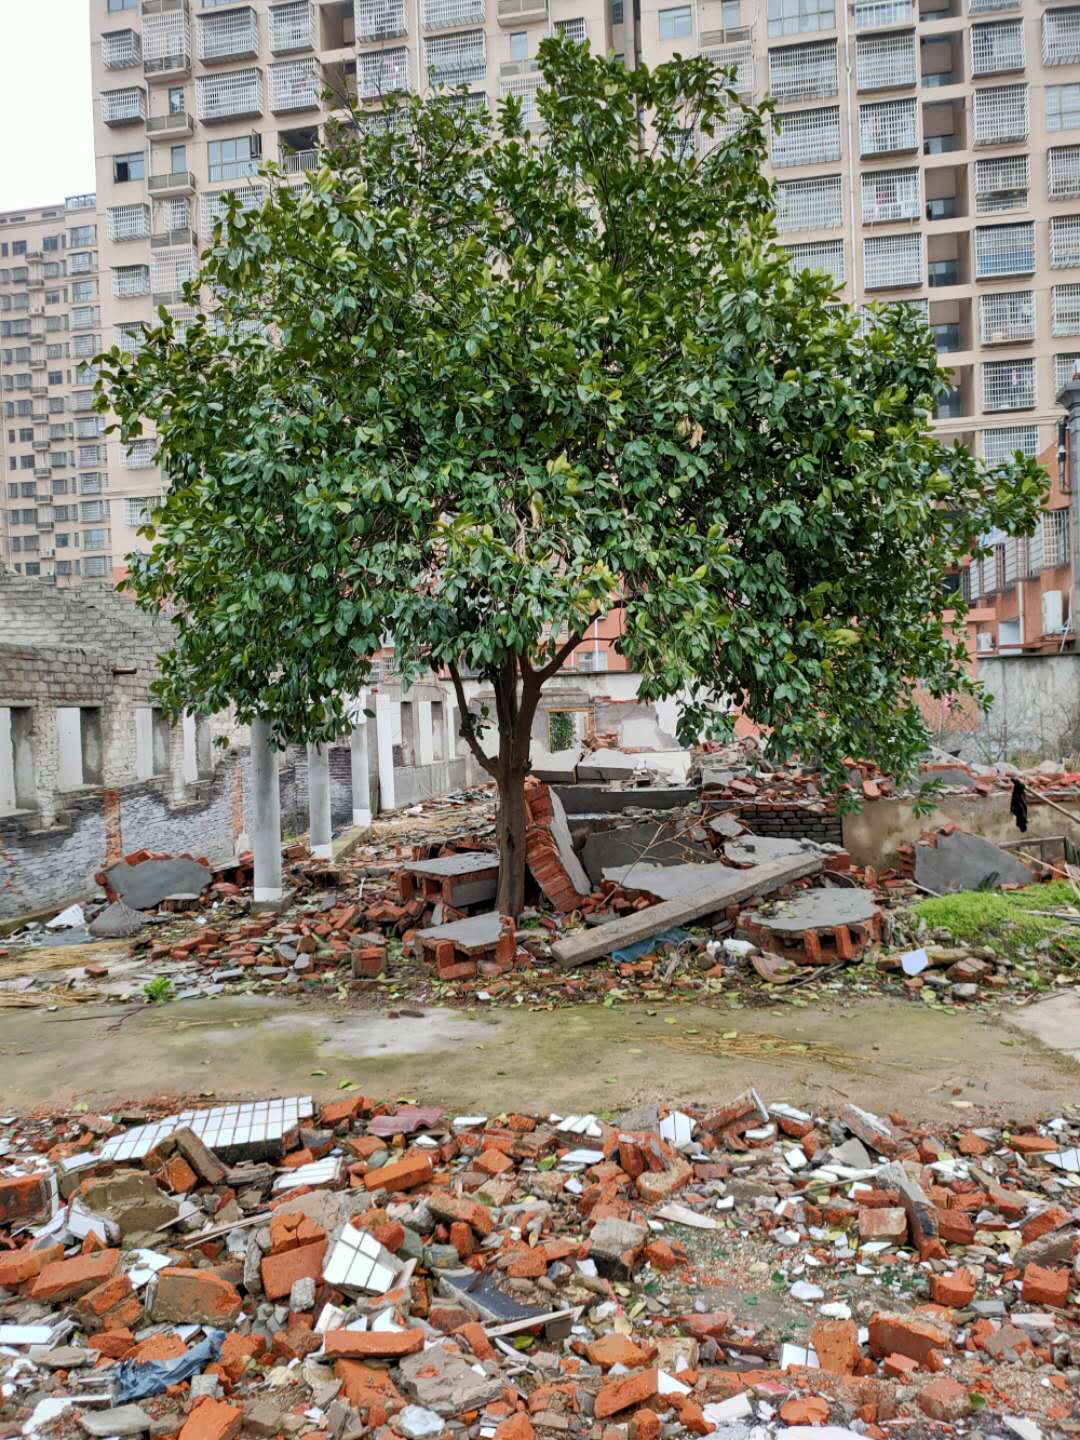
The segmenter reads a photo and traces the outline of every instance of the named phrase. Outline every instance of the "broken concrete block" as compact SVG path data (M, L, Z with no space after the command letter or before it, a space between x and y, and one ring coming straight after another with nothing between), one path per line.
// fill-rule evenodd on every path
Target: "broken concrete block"
M407 1356L401 1363L400 1370L403 1387L425 1408L445 1417L457 1417L464 1412L478 1410L502 1395L504 1383L500 1375L487 1375L476 1362L467 1359L458 1351L437 1345L420 1353Z
M151 1418L139 1405L129 1404L110 1409L87 1409L80 1414L80 1424L85 1432L96 1440L104 1440L108 1437L141 1435L149 1431L151 1426Z
M177 1202L162 1192L151 1176L144 1170L127 1169L117 1171L106 1177L92 1177L83 1183L82 1200L91 1212L106 1216L116 1224L122 1237L140 1232L151 1231L174 1219L177 1213Z
M1030 885L1035 878L1031 870L1012 854L983 837L955 829L950 835L939 831L933 838L933 843L921 842L915 846L914 877L917 884L937 894L946 894L989 887L996 888L1006 885Z
M145 916L128 905L122 900L117 900L109 905L88 924L88 932L97 938L108 939L130 938L140 933L147 926Z
M104 876L109 889L134 910L144 911L158 907L168 896L177 893L190 893L199 894L209 886L213 877L209 867L189 858L179 857L165 857L157 859L148 859L132 865L123 860L105 869Z
M642 1227L612 1217L604 1217L594 1226L589 1236L589 1256L602 1274L611 1275L623 1278L630 1274L636 1265L648 1234Z

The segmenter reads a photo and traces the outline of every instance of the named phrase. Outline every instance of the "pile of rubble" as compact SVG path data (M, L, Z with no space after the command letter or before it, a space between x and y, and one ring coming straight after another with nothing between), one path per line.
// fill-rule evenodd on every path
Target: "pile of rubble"
M438 1107L384 1103L353 1093L321 1107L301 1098L147 1114L7 1118L0 1123L0 1356L3 1433L231 1440L238 1435L355 1440L369 1431L406 1440L445 1436L527 1440L559 1434L599 1440L654 1440L661 1434L761 1435L829 1424L880 1440L892 1426L973 1421L1027 1440L1080 1431L1080 1121L1058 1115L1039 1125L970 1125L950 1135L846 1106L833 1117L763 1101L751 1090L719 1106L638 1112L610 1125L597 1116L445 1115Z

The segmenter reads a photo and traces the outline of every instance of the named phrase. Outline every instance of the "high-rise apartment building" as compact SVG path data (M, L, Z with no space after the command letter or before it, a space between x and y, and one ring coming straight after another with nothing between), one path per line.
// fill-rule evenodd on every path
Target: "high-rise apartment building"
M94 194L74 196L54 205L0 214L0 498L0 567L25 576L55 577L57 584L111 576L114 563L102 418L93 411L95 372L91 359L101 350L98 250L99 222Z
M750 99L773 98L780 127L770 145L770 170L778 184L777 228L795 263L826 269L852 303L912 303L925 315L953 384L937 413L939 428L992 460L1018 449L1055 464L1057 391L1080 357L1080 6L1029 0L547 0L90 0L104 337L134 347L158 304L175 310L228 190L256 204L261 161L278 160L298 184L316 162L327 88L373 103L393 89L464 85L479 104L516 94L532 112L539 83L535 53L542 37L557 30L650 66L677 53L700 53L737 68L739 89ZM1030 543L999 539L992 559L965 573L979 648L1061 644L1070 587L1069 497L1056 488L1041 533ZM113 562L135 543L133 527L163 486L149 438L125 450L108 440Z

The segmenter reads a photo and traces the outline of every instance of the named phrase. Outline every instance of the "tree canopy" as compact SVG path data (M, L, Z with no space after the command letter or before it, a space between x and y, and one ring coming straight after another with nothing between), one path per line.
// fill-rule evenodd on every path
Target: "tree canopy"
M520 872L520 787L539 690L598 613L622 610L622 652L641 677L642 698L681 697L683 735L723 734L733 702L767 730L774 753L811 755L833 776L851 754L904 773L926 740L915 687L938 697L973 684L946 615L958 602L943 580L989 529L1031 530L1044 492L1042 471L1022 458L991 468L934 435L931 413L947 386L924 320L896 305L866 326L822 273L795 269L775 236L774 191L762 174L770 115L737 99L727 75L699 57L634 71L564 39L541 44L540 136L514 100L493 121L458 95L398 98L377 124L360 117L341 127L301 189L270 172L260 210L228 206L189 298L207 311L180 330L164 310L137 357L114 350L102 358L102 407L114 408L124 440L152 432L171 484L126 582L142 605L173 607L177 644L164 660L158 694L169 707L264 716L280 740L333 738L378 646L390 642L405 681L429 670L479 673L493 688L499 753L476 752L512 803L500 839ZM462 703L467 741L478 743Z

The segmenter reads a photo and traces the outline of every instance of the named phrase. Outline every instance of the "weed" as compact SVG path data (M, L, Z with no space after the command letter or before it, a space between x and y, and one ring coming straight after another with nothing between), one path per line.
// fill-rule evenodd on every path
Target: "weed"
M946 930L958 941L971 945L984 945L1006 956L1036 950L1048 940L1053 951L1080 963L1080 926L1032 911L1079 910L1076 893L1067 882L1051 882L1009 892L987 891L968 891L926 900L913 907L913 914L933 928Z
M144 985L143 992L148 1002L155 1004L166 1004L175 997L175 989L172 980L164 976L156 976Z

